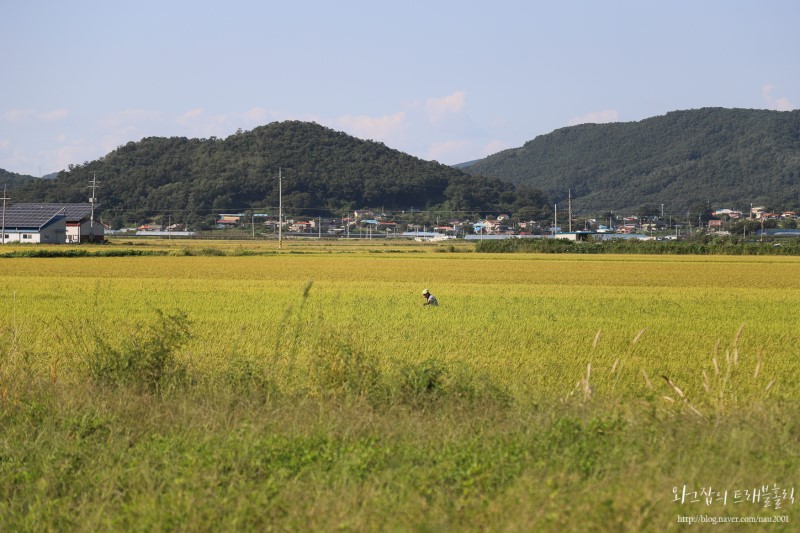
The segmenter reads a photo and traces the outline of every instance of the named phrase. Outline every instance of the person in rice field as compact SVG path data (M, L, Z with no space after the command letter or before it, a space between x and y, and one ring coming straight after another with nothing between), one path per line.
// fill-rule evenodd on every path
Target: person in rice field
M430 293L428 289L423 289L422 294L425 299L423 306L438 306L438 302L435 296Z

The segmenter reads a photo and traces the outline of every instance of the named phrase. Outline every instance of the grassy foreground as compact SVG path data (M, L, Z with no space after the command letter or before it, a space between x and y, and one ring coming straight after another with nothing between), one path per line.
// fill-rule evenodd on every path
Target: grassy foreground
M0 530L319 530L658 531L679 529L678 516L773 517L775 524L747 524L747 529L793 530L796 505L780 491L796 488L800 463L798 397L800 383L799 257L513 256L430 252L441 248L372 245L328 247L293 244L281 251L209 255L0 259L0 330ZM746 501L743 491L766 486L778 499ZM421 289L427 287L440 299L439 309L422 308ZM699 501L674 502L685 486ZM707 489L728 495L726 503L699 494Z

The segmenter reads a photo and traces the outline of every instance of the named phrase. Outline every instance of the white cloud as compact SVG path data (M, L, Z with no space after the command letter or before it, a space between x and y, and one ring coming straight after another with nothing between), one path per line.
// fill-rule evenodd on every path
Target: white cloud
M148 136L166 137L171 136L183 136L191 138L206 138L213 137L224 138L234 133L238 129L250 129L273 121L291 119L322 122L317 116L291 117L285 114L262 107L254 107L244 112L213 114L202 108L191 109L179 114L167 114L163 112L144 109L129 109L108 115L98 122L104 136L100 145L106 153L130 141L135 141Z
M458 91L450 95L440 98L430 98L426 101L425 110L431 123L437 123L450 113L460 113L466 107L466 93L463 91Z
M13 110L7 111L4 115L5 119L9 121L18 121L25 120L36 115L36 110L26 109L19 109L17 110Z
M499 140L493 140L485 145L482 149L480 153L480 157L486 157L494 154L511 147L509 143L505 141Z
M0 139L0 150L4 150L9 148L10 146L10 141L2 139Z
M59 141L60 146L48 157L46 162L48 168L61 169L65 169L71 164L77 164L98 158L98 146L84 138L71 139L60 136Z
M597 111L588 113L582 116L572 118L568 121L568 125L571 126L588 123L599 123L597 124L615 122L619 121L619 114L618 110L608 109L607 110Z
M244 118L248 124L254 124L258 125L263 124L269 121L275 117L275 113L265 108L259 107L254 107L249 110L244 114Z
M336 119L335 124L354 136L364 139L369 139L384 142L392 142L397 140L401 137L407 126L405 112L398 112L393 114L380 117L358 116L345 115Z
M202 108L198 108L185 112L178 120L179 123L184 124L193 121L195 121L204 115L204 111Z
M491 120L490 127L497 129L502 129L507 127L508 125L508 119L504 117L496 117Z
M132 123L153 122L158 120L162 117L159 112L141 109L127 109L107 117L102 121L104 125L111 127L126 126Z
M432 143L429 148L427 156L429 160L434 160L448 164L453 164L467 161L474 158L474 143L469 140L448 140Z
M764 100L766 102L770 109L781 111L789 111L795 108L787 97L774 98L772 94L775 88L772 84L765 84L762 88L761 92Z
M73 145L63 146L56 151L56 166L61 169L67 168L69 164L74 164L79 162L83 159L81 154L86 153L86 148L77 144Z
M61 120L68 116L68 111L65 109L59 109L46 112L39 113L37 116L39 119L47 122L51 122Z
M51 122L61 120L67 117L69 113L67 109L61 109L43 112L31 109L8 110L3 116L9 121L14 121L14 122L27 120L32 118L47 122Z
M98 123L102 137L99 141L98 152L107 153L131 141L137 141L143 137L151 135L166 135L163 115L161 112L144 109L126 109L101 118ZM59 142L64 142L64 139L59 139Z
M212 137L223 138L235 132L237 122L241 122L240 115L236 116L223 114L209 115L203 108L198 108L186 112L177 118L175 122L181 129L177 134L193 138L208 138Z

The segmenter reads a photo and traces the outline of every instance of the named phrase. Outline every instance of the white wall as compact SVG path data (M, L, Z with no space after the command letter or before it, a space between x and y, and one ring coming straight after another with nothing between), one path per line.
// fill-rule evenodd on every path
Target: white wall
M38 243L47 244L64 244L66 241L66 223L62 220L52 224L40 231L22 231L5 229L5 243L25 243L34 244Z

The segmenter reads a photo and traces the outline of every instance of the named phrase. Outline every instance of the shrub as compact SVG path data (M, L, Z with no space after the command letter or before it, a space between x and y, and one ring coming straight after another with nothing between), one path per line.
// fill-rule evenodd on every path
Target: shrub
M364 398L372 403L376 403L384 400L386 396L378 363L376 357L367 354L343 339L338 335L328 331L324 331L319 336L314 349L313 370L314 382L318 392L323 396L353 398Z
M94 347L88 355L88 366L92 378L101 383L110 384L129 384L148 392L160 392L165 385L179 383L185 378L186 366L178 360L176 353L190 337L190 324L186 313L179 310L168 314L156 309L157 318L154 323L148 326L141 326L118 348L113 347L96 332L94 336Z
M434 359L430 358L418 363L409 363L400 368L400 399L405 402L418 405L427 403L438 398L443 392L444 379L447 373L445 367Z

